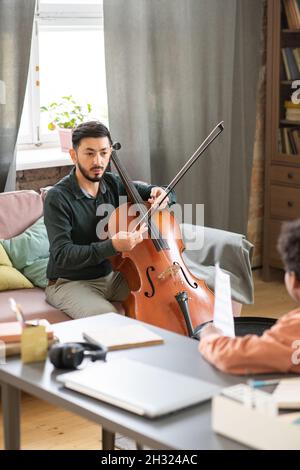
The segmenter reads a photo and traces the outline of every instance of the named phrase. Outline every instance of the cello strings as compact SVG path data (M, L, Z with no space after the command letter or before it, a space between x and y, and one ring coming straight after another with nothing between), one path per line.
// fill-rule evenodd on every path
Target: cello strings
M152 237L152 233L158 240L153 241L154 246L161 252L166 263L167 268L171 267L170 266L170 261L164 249L164 243L161 237L160 232L156 225L154 221L150 219L147 215L149 212L145 207L144 203L135 187L133 186L131 181L125 170L121 172L124 179L124 182L127 187L129 191L130 198L134 201L138 201L136 203L144 221L147 216L147 222L148 232ZM172 280L174 285L180 290L181 285L184 281L179 277L177 271L175 274L171 271ZM117 158L113 159L113 160L117 168L119 163ZM140 223L135 226L137 227ZM133 230L131 233L135 231Z
M121 165L117 156L116 152L114 150L112 159L116 167L120 174L123 178L123 182L126 187L130 197L138 206L139 210L143 216L143 220L145 219L145 215L147 212L144 205L143 201L140 196L140 195L131 181L125 169L123 169ZM154 244L158 249L162 250L164 246L164 242L162 240L159 232L155 225L151 221L149 217L146 224L148 229L148 233L150 232L151 236L153 235L155 240ZM133 232L137 229L135 228L132 232ZM138 223L136 227L139 225Z

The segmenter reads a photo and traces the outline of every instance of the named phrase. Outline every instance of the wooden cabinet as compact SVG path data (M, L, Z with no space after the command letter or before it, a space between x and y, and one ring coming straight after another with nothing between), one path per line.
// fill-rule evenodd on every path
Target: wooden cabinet
M283 152L282 139L283 131L290 135L290 131L300 129L300 121L291 121L286 119L286 104L291 98L296 89L291 87L293 80L288 79L283 59L283 48L293 51L300 47L300 29L290 29L288 23L283 0L268 0L267 45L266 94L266 133L265 152L266 156L265 175L264 241L263 246L263 274L265 281L270 279L270 268L283 268L277 249L277 241L282 222L300 217L300 150L293 154L286 152L286 145Z
M270 188L270 219L276 219L287 220L294 219L300 216L300 188L292 187L287 187L279 185L272 184Z

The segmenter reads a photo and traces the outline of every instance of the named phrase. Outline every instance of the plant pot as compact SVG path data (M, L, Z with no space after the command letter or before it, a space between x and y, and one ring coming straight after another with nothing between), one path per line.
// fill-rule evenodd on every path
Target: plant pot
M69 152L69 149L72 148L72 129L58 128L59 135L61 147L62 152Z

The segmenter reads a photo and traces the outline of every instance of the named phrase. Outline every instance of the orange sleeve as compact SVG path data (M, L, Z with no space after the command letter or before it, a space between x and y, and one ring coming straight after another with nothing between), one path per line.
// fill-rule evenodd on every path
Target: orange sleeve
M248 335L244 337L231 338L218 335L213 335L205 337L200 341L199 348L202 355L211 363L222 371L237 374L263 373L274 372L293 372L300 373L300 363L300 351L298 355L299 361L294 361L297 357L296 348L300 349L300 311L295 311L286 315L260 337L253 335ZM298 346L295 346L295 340L299 341Z

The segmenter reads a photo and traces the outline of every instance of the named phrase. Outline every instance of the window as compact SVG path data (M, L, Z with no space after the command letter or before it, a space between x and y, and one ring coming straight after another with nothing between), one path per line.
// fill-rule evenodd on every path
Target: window
M97 119L108 124L104 45L102 0L39 0L37 6L34 21L30 65L25 99L18 139L18 144L26 144L30 146L47 146L58 143L58 135L56 131L48 131L48 124L50 120L48 113L40 113L40 107L60 100L63 96L72 95L77 103L84 106L88 103L92 105L91 119Z

